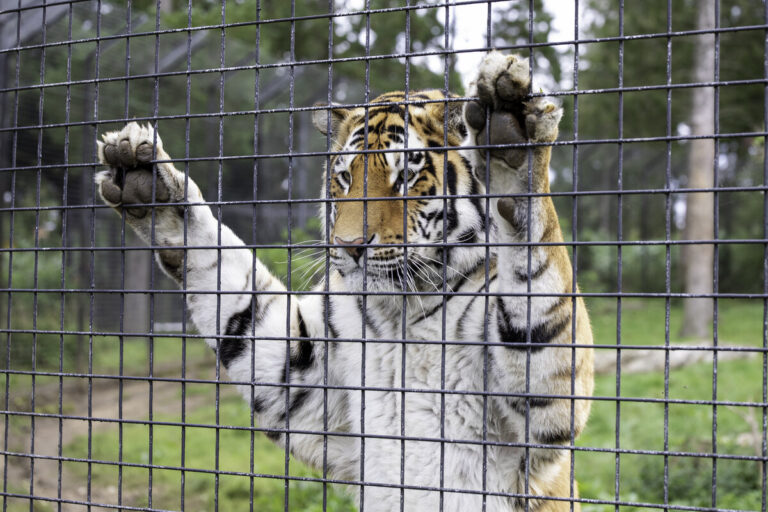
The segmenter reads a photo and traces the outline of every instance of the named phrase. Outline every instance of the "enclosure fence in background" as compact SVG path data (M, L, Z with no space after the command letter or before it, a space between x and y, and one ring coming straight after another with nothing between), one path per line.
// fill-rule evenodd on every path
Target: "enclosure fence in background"
M548 510L545 506L587 510L765 511L767 507L768 343L768 4L746 0L616 2L607 0L313 1L269 2L162 0L5 0L0 5L0 282L2 510L377 510L376 492L394 491L402 511L419 492L439 494L437 510L450 510L451 496L479 497L480 510ZM340 158L363 155L363 250L345 247L369 276L369 248L387 248L368 231L376 203L399 202L401 231L409 233L412 200L371 195L370 162L398 154L410 161L426 149L412 146L394 150L333 148L333 137L316 134L311 117L323 112L331 130L334 103L370 112L373 98L392 90L404 91L404 98L383 103L393 108L462 105L476 99L465 92L485 54L492 49L529 58L533 98L553 97L565 112L552 150L549 191L535 192L530 163L526 190L513 197L528 206L525 232L532 231L531 202L552 197L566 241L498 243L490 222L493 200L511 197L492 188L458 195L446 179L424 199L442 201L445 225L451 201L470 199L483 213L483 235L470 240L441 239L430 271L414 256L424 244L403 239L405 264L432 287L412 287L403 273L389 290L364 280L362 292L333 291L331 227L339 206L351 200L333 197L330 168ZM157 168L168 163L153 148L149 246L133 233L125 211L118 217L101 201L94 176L101 170L96 140L132 121L150 126L184 179L185 191L197 182L217 224L216 238L202 244L190 238L191 200L170 203L183 217L180 289L153 262L167 249L154 230L162 215ZM591 345L570 342L570 392L554 396L531 391L537 342L531 303L552 296L573 308L566 330L576 336L577 297L585 300L594 333L595 388L592 397L576 393L577 351ZM489 389L493 372L491 326L497 319L490 302L511 296L527 297L527 328L521 335L524 392ZM226 224L287 287L282 290L227 289L226 255L233 252ZM401 329L385 337L363 312L359 337L340 337L329 320L331 300L350 299L364 311L386 295L397 305L390 313ZM303 319L295 328L288 313L268 337L254 332L258 308L276 298L295 308L300 297L318 298L321 331L308 354ZM573 265L566 293L532 292L537 248L565 245ZM528 436L539 408L557 398L570 406L570 438L560 447ZM447 252L460 244L484 253L484 287L453 289ZM542 503L531 457L558 449L567 461L565 493ZM446 367L446 352L464 346L482 351L480 389L456 389ZM493 259L501 248L524 247L528 261L521 292L494 291L492 273L511 262ZM504 442L489 436L488 416L497 399L517 403L525 436ZM450 300L457 296L484 306L479 331L457 340L448 330ZM475 439L454 439L444 430L457 400L480 404L482 429ZM490 452L504 447L521 456L520 482L500 490L487 480ZM391 440L399 472L391 483L366 478L366 446ZM443 367L423 369L441 384L433 388L408 386L406 350L436 350ZM418 443L429 444L440 473L434 486L408 480L407 451ZM452 448L482 455L478 488L451 488ZM344 344L360 352L359 385L337 384L329 359ZM282 374L259 381L254 347L259 343L286 346ZM423 399L435 404L440 435L416 435L405 405ZM258 422L261 389L286 390L279 427ZM367 432L365 418L385 414L371 405L376 396L390 396L398 432ZM213 279L191 292L189 257L214 249ZM370 347L390 346L395 372L386 386L373 377ZM320 393L319 428L304 429L291 413L312 393ZM350 478L329 462L337 439L351 440L357 463ZM243 343L250 352L251 378L228 380L229 351ZM196 331L186 312L212 297L213 336ZM342 406L359 408L360 425L340 429L331 416L344 395L358 397ZM440 329L418 340L405 327L407 320L435 313ZM291 375L314 359L321 361L319 383L306 383ZM542 143L492 144L490 137L474 149L522 148L530 157ZM573 403L589 401L590 418L578 437ZM294 450L319 442L312 469L295 458ZM251 305L231 319L223 311L244 294ZM447 134L435 151L447 169L450 145ZM424 88L456 93L437 100L418 95Z

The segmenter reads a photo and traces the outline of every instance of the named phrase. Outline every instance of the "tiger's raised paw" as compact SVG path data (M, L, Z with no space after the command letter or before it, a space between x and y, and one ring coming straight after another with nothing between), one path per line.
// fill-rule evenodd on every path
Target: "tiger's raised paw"
M473 133L475 145L507 145L531 142L552 142L557 139L559 122L562 116L562 110L550 99L538 97L534 98L530 96L530 75L528 59L515 55L506 55L493 51L486 55L480 65L477 79L470 84L469 95L479 98L466 104L464 113L466 121ZM527 151L525 147L513 148L494 148L489 150L491 157L501 160L512 168L518 168L527 162Z
M152 209L148 204L184 201L185 176L169 162L161 162L154 165L152 160L170 160L169 156L163 149L161 140L150 125L142 126L132 121L119 131L108 132L102 135L102 141L97 141L99 162L111 168L96 174L95 178L100 196L105 203L118 210L124 209L128 215L138 219L145 217ZM191 180L187 182L189 200L195 200L200 192Z

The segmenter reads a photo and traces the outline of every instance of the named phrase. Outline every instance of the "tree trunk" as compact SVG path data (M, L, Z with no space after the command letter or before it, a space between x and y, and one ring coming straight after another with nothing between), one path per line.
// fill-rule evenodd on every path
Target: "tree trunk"
M713 292L714 266L714 246L710 244L690 244L683 247L684 288L687 294L709 294ZM714 197L711 192L688 194L684 235L686 240L711 240L714 236ZM715 139L692 139L690 146L688 177L688 188L709 188L714 186ZM680 335L701 338L710 338L713 315L712 298L690 298L683 301L683 324ZM715 96L713 87L698 87L693 89L693 100L690 120L692 136L714 134ZM714 80L714 34L698 35L694 58L693 78L695 82L709 82ZM715 0L701 0L698 7L697 29L704 30L715 27Z
M152 250L132 250L126 251L125 266L125 287L126 291L135 290L148 290L150 286L150 277L153 263ZM149 316L150 296L146 293L126 293L124 307L124 331L144 333L150 331ZM126 229L126 246L136 247L144 244L138 237Z

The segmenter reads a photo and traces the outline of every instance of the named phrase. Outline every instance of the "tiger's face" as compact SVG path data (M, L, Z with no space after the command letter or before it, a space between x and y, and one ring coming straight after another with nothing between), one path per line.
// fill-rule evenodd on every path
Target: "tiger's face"
M484 227L484 203L471 195L481 193L482 186L473 176L469 161L456 150L443 150L444 147L458 146L466 133L461 115L461 103L446 101L441 91L410 92L406 115L405 94L397 92L385 94L375 99L369 108L333 108L330 120L327 111L318 111L314 118L315 124L323 133L331 125L334 155L330 159L324 180L330 199L328 217L331 248L329 252L332 266L344 277L349 289L362 289L364 277L367 290L441 290L444 277L448 279L467 270L483 251L480 247L465 245L482 240L478 235Z

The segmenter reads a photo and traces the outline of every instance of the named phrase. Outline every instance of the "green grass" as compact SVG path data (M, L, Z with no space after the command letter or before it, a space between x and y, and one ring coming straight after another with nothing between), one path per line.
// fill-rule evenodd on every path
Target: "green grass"
M595 400L586 430L577 442L578 446L616 449L616 424L617 406L620 417L618 441L621 449L662 451L665 447L664 426L666 414L668 427L668 450L673 452L712 453L714 408L710 405L692 404L669 404L667 411L663 403ZM713 400L713 381L717 389L717 401L761 402L763 375L762 356L719 362L715 379L712 363L701 363L670 370L668 398L683 400ZM664 502L664 456L637 454L622 454L619 459L619 500L656 504ZM712 505L712 458L669 456L668 461L668 495L670 504L707 507ZM758 462L720 459L717 463L717 491L716 506L741 510L757 510L761 507L760 468ZM719 342L751 346L762 346L762 304L743 301L721 301L719 312ZM750 421L762 426L762 408L718 406L716 430L717 453L723 454L760 456L759 449L744 440L750 432ZM664 300L658 301L625 301L622 316L622 345L655 345L664 343ZM612 453L577 452L575 462L582 497L607 500L615 500L616 455ZM663 371L622 375L619 383L614 374L596 376L596 397L654 398L663 399L665 395ZM614 299L612 312L607 302L590 308L597 344L616 344L616 312ZM681 309L674 305L671 311L671 342L678 341ZM613 505L591 505L584 508L588 511L614 511ZM622 511L647 510L651 508L621 507Z
M151 352L154 372L169 368L177 375L181 366L182 356L185 350L187 365L204 363L215 365L215 356L203 341L198 338L187 339L186 342L180 338L170 337L155 337L150 352L150 342L145 338L125 338L122 342L122 351L123 355L122 370L124 375L140 376L149 374ZM111 375L118 375L120 370L120 360L121 340L116 337L95 337L93 343L93 358L92 365L94 374Z
M666 304L664 299L622 299L622 307L620 344L625 345L661 345L665 343L665 314ZM758 346L762 345L763 305L761 301L720 299L718 303L718 342L724 344ZM615 345L617 341L617 300L613 298L590 298L587 303L594 332L596 345L603 344ZM679 336L682 324L682 309L679 304L673 301L670 310L670 342L686 341Z
M615 374L598 375L594 396L608 399L593 401L591 418L577 445L612 450L616 448L616 413L620 412L619 445L621 449L659 451L665 448L664 425L667 414L669 452L712 453L714 408L707 404L668 404L624 401L617 403L612 397L664 399L665 393L664 373L622 374L618 394ZM194 471L216 468L216 429L189 426L185 430L185 509L211 511L218 488L219 510L249 510L250 478L246 476L219 476ZM254 465L250 470L250 431L225 429L219 430L218 462L220 470L271 475L253 479L255 511L283 510L285 483L285 454L257 431L254 435ZM664 456L644 454L620 454L619 500L656 504L664 503ZM670 504L706 507L711 506L713 458L673 456L667 457ZM760 470L756 461L720 459L717 463L717 507L756 511L761 507ZM661 300L623 300L621 320L621 344L625 346L665 344L665 301ZM718 401L761 402L763 381L762 355L751 358L718 362L716 380ZM719 301L719 343L762 347L762 302L723 300ZM752 421L762 427L762 408L717 406L717 453L758 456L760 448L745 442ZM575 469L582 497L614 501L615 453L576 452ZM701 363L670 370L668 396L673 399L710 401L713 397L713 364ZM181 427L157 425L152 428L152 465L181 466ZM616 345L616 299L592 299L588 303L597 345ZM181 473L174 469L153 469L153 507L180 509ZM145 465L149 463L149 426L125 424L123 428L123 461ZM322 509L322 483L294 481L289 483L289 510L314 511ZM123 467L122 484L124 503L139 506L148 505L148 469ZM177 338L156 338L153 357L155 368L178 375L182 344ZM223 386L219 425L248 426L250 419L246 404L227 387ZM119 367L117 338L94 338L94 373L115 374ZM187 423L215 425L212 385L188 384L187 396L209 395L200 405L187 411ZM148 370L147 340L125 339L123 374L146 375ZM100 428L92 437L93 460L118 461L118 429ZM188 371L197 368L209 379L216 358L201 340L187 341ZM117 486L118 472L116 465L91 464L94 486ZM354 501L337 488L328 487L328 511L352 511ZM681 308L673 302L670 313L670 343L679 343ZM87 437L81 437L64 447L65 457L87 457ZM29 376L12 376L11 396L21 396L28 388ZM320 476L291 458L290 474L296 476ZM65 469L84 481L87 464L66 462ZM179 422L180 417L158 407L154 420ZM585 512L613 512L613 505L585 505ZM621 506L623 512L654 509ZM38 399L38 411L47 406ZM12 417L12 424L24 420ZM38 386L46 380L38 377Z
M619 445L623 450L664 450L664 403L621 402L618 407L620 412ZM669 451L712 453L713 407L708 405L670 404L668 408L668 447ZM624 454L620 456L620 500L651 503L663 503L664 456ZM761 496L758 463L744 460L720 460L717 464L718 497L716 506L744 510L759 509ZM710 506L711 500L712 458L668 457L670 503L691 506ZM732 401L761 401L762 360L751 359L718 364L718 399ZM576 474L580 482L583 497L614 500L615 455L610 453L576 452ZM719 454L758 455L754 449L739 442L741 434L748 434L750 429L742 414L754 414L754 419L762 424L761 412L744 407L738 408L719 406L717 410L717 446ZM616 448L616 402L596 401L586 430L577 443L580 447ZM706 392L712 398L712 366L705 363L671 371L670 396L679 399L701 399ZM663 398L663 392L648 390L663 390L663 374L652 373L627 375L621 377L621 396L626 397L646 397ZM595 396L616 397L616 376L607 375L596 378ZM614 510L613 506L593 506L586 510L602 511ZM628 507L621 510L642 510Z
M251 470L250 453L251 433L246 430L220 429L217 447L216 428L186 426L184 430L185 481L183 494L186 510L212 510L217 494L219 510L249 510L250 485L253 484L254 510L262 511L283 510L285 495L285 453L260 433L254 433L254 462ZM124 425L123 430L123 462L154 465L180 467L182 454L182 428L177 426L152 426L152 451L149 447L150 429L147 425ZM180 509L181 473L176 469L152 469L152 505L156 508ZM290 511L311 512L322 510L323 485L319 482L289 481L289 507ZM122 486L126 497L123 503L135 506L147 506L149 470L145 468L123 467ZM220 402L219 425L249 426L250 417L242 398L227 392ZM119 433L115 430L107 433L96 433L92 440L92 459L114 462L119 460ZM92 464L92 479L96 486L118 486L118 467L109 465ZM207 404L188 413L186 423L216 425L215 409ZM343 493L328 485L328 510L340 511L354 510L351 500ZM82 436L65 447L65 457L84 457L88 454L87 438ZM298 477L317 477L322 476L291 458L289 474ZM266 476L252 479L247 476L225 475L216 476L194 470L210 471L218 467L221 471L257 473ZM69 463L70 470L85 478L88 470L87 463ZM181 418L177 415L159 414L154 420L179 422Z

